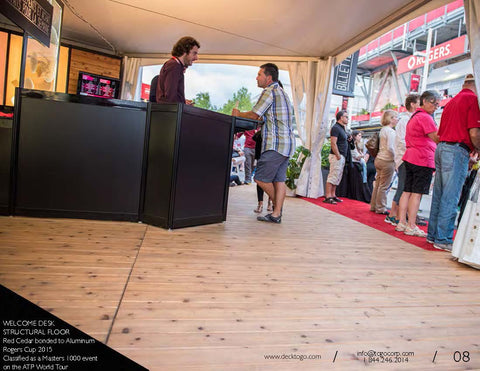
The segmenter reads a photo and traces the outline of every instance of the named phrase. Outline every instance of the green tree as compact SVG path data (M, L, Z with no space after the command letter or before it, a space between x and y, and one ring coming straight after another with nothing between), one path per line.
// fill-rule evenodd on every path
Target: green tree
M239 102L238 109L241 111L250 111L253 107L252 99L251 94L246 87L241 87L237 92L233 94L233 98L229 99L228 102L223 105L218 111L219 112L230 115L237 101Z
M208 110L217 111L217 107L213 105L212 105L210 96L209 92L200 92L196 94L195 99L195 106L201 108L207 109Z

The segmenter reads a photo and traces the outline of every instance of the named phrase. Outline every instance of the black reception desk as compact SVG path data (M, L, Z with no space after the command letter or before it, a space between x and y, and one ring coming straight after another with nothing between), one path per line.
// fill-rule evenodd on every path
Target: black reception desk
M238 118L182 104L158 104L123 101L22 89L17 89L12 135L11 186L9 193L9 214L29 216L141 221L165 228L177 228L226 221L233 137L233 132L254 129L257 121Z

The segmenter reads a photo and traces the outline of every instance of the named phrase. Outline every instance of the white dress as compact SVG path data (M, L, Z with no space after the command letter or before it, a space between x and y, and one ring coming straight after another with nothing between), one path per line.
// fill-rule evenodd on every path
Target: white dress
M480 188L480 171L479 171L471 188L469 198L466 204L462 218L455 237L452 249L452 256L458 259L459 262L469 265L477 269L480 269L480 203L478 199Z

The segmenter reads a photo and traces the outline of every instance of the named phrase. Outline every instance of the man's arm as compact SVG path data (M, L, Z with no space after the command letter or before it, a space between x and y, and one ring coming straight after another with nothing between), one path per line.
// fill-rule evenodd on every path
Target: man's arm
M338 138L334 136L331 136L330 138L331 144L331 148L334 155L336 156L337 160L340 160L341 158L340 152L339 152L337 144L337 140Z
M260 120L260 116L259 116L255 113L252 111L242 112L237 109L234 108L231 115L233 116L251 119L256 120Z
M480 128L471 128L470 130L469 128L469 133L470 139L474 147L474 149L476 152L480 152Z
M438 144L439 142L439 137L436 131L434 132L432 132L427 134L429 138L433 140L434 142Z

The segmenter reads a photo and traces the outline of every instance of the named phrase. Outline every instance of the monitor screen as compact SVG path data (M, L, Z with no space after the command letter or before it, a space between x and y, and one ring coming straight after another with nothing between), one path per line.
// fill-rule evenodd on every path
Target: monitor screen
M84 95L106 98L118 98L118 94L120 86L120 80L108 77L93 74L84 72L80 72L78 81L77 94Z

